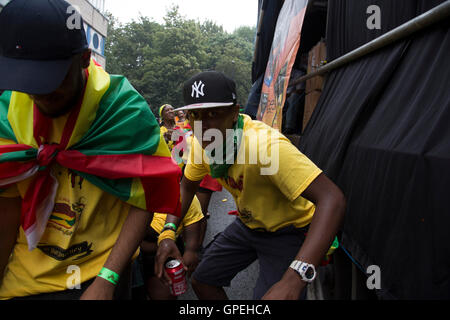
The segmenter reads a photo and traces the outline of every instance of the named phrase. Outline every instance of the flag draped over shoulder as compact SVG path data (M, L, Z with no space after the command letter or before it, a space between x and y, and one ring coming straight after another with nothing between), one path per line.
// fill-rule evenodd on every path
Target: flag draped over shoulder
M24 230L30 251L35 248L44 231L49 217L53 210L58 183L51 173L50 166L55 162L72 170L101 189L114 195L132 205L151 212L161 212L180 215L180 204L179 181L182 172L171 157L170 151L160 133L160 129L144 98L140 96L123 76L110 75L92 62L86 72L88 77L83 96L78 105L69 113L59 144L49 144L45 143L52 120L42 115L27 94L16 92L4 92L0 97L0 190L31 177L31 182L22 201L21 224Z

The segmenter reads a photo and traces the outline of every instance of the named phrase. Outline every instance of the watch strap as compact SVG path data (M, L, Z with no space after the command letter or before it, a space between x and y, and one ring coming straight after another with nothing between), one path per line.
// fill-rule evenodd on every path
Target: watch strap
M317 274L316 275L316 271L314 265L298 260L295 260L291 262L290 268L294 269L301 277L303 281L310 283L314 280ZM314 272L314 274L312 278L311 279L307 278L305 274L308 268L312 268Z

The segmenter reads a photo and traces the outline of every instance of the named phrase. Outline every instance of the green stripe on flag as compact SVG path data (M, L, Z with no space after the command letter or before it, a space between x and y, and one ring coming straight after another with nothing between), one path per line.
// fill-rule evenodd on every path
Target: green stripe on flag
M76 174L82 177L98 187L103 190L117 197L126 203L129 199L131 190L132 182L133 178L109 179L103 178L85 173L75 170L73 170Z
M2 95L0 97L0 138L11 140L17 143L14 133L10 125L7 117L8 115L8 111L12 92L10 91L4 91Z
M90 128L83 138L75 145L71 149L77 150L86 155L138 154L151 155L156 151L160 140L159 127L146 101L131 85L125 77L121 76L111 75L109 88L101 99L97 112L96 117Z
M35 149L29 149L27 150L10 152L6 153L0 155L0 163L14 161L25 161L32 160L36 159L37 155L37 150Z

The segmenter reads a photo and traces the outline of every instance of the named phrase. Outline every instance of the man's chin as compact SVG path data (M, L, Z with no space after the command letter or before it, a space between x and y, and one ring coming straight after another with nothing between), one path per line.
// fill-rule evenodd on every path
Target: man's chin
M66 114L70 111L71 108L64 107L58 108L55 110L47 110L46 108L42 108L39 104L36 104L37 107L44 116L51 118L56 118L62 116Z

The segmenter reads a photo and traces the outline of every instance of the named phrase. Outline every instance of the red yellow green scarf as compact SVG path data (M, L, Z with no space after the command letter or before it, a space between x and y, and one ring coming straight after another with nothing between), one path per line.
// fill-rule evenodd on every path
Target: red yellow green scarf
M79 105L71 111L63 131L60 144L45 144L52 121L41 114L27 94L16 92L4 92L0 97L0 189L4 189L13 184L33 177L22 201L21 224L27 237L29 249L34 249L43 233L54 206L54 200L58 184L56 179L51 175L50 166L55 162L74 171L79 175L105 191L111 193L127 203L151 212L161 212L179 215L180 210L179 180L182 173L174 161L161 135L158 124L146 102L123 76L110 75L92 62L88 69L88 77L83 98Z

